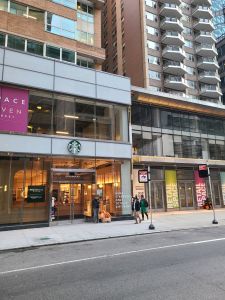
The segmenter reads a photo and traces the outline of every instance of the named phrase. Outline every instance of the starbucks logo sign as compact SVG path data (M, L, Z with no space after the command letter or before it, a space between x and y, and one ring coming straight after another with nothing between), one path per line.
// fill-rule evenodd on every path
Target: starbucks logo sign
M69 152L73 154L77 154L80 153L81 149L81 144L80 142L76 140L73 140L69 142L67 148Z

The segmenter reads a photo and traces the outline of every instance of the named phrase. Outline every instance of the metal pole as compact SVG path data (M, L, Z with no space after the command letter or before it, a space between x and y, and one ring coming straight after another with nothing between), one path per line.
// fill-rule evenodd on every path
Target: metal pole
M218 224L218 221L216 220L215 209L214 204L215 204L214 200L214 196L212 190L212 185L210 173L209 165L207 165L208 169L208 173L209 183L211 198L213 213L213 219L212 224Z
M149 202L150 214L150 223L149 228L150 230L154 230L155 228L154 224L153 226L152 217L152 205L151 190L151 185L150 170L150 166L148 166L148 198Z

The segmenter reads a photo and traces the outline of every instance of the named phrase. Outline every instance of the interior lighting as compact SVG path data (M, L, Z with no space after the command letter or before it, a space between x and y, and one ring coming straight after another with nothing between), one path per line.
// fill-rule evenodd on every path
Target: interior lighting
M68 115L64 115L65 118L75 119L79 119L79 117L78 116Z
M65 131L56 131L56 134L60 134L69 135L69 132Z
M37 109L40 110L42 109L42 106L37 106Z

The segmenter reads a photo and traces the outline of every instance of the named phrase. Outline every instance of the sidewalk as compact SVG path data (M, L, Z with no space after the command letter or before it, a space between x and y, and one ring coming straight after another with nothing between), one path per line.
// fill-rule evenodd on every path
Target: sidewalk
M152 231L148 229L149 221L145 221L137 225L132 220L126 221L116 221L111 223L101 224L86 223L82 221L76 221L72 224L65 222L61 222L57 225L53 224L51 227L17 230L0 232L0 251L4 250L24 248L56 244L78 242L83 241L135 235L148 234L177 230L220 226L225 225L225 209L218 209L216 212L216 217L219 223L218 225L212 225L213 213L211 210L172 212L153 213L153 223L156 229Z

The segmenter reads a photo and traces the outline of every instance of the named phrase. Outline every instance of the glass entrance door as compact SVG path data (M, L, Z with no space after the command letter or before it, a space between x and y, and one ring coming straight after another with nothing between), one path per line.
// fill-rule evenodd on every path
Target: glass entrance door
M183 208L193 208L194 206L194 199L193 186L193 182L178 182L179 196L180 206L181 210Z
M152 205L153 209L161 210L164 209L164 185L162 181L152 181L151 184L151 193Z
M52 221L67 220L71 222L75 219L92 216L92 211L91 204L93 196L95 192L95 171L89 170L78 170L54 169L52 176L52 194L51 213L51 217Z

